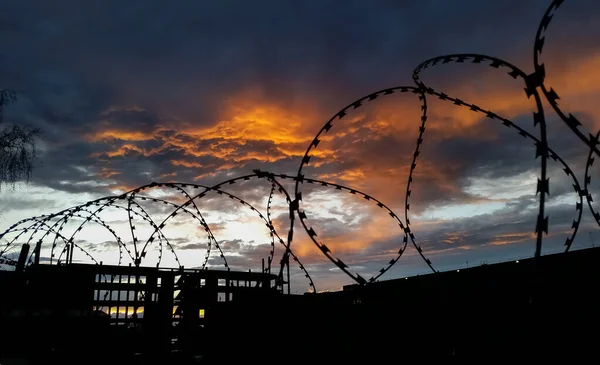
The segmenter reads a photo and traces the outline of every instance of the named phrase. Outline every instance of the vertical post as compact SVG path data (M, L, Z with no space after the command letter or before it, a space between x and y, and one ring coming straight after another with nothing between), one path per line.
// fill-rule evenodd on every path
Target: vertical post
M25 264L26 259L29 252L30 246L30 245L26 243L22 245L21 251L18 259L16 269L14 269L18 272L20 272L24 270Z
M74 243L71 239L69 257L68 263L71 264L72 264L73 258L74 247Z
M173 275L162 275L157 278L161 283L160 288L158 288L158 305L161 320L159 326L159 334L162 335L160 346L161 355L165 356L171 351L171 340L173 333L173 316L174 296L175 284Z
M35 247L34 250L34 264L39 264L40 259L41 247L41 240L37 242Z
M265 260L266 259L262 258L262 273L266 272L265 271Z
M286 264L287 268L287 280L288 294L291 294L290 276L289 260L289 256L288 256Z
M66 250L66 264L69 264L69 260L71 249L70 250L70 245L67 245Z

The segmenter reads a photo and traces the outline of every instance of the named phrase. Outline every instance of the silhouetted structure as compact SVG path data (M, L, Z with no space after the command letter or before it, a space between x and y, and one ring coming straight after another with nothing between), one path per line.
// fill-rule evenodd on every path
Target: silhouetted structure
M298 295L286 295L276 284L276 275L261 273L202 270L167 270L154 268L93 265L31 265L23 272L0 272L0 291L12 294L4 297L0 310L4 330L0 339L2 357L25 356L44 363L65 362L93 362L108 363L163 360L179 363L201 355L204 363L230 363L235 360L260 361L271 356L290 356L297 360L323 359L361 363L360 356L370 362L403 358L452 361L472 364L498 360L513 361L563 355L572 359L582 356L597 356L594 335L584 335L600 323L595 290L600 272L600 247L541 257L536 264L530 259L379 282L368 286L350 285L339 292ZM529 302L534 289L538 300L534 303ZM311 346L324 351L317 356ZM533 339L540 346L530 346Z
M12 344L1 349L9 355L13 352L22 353L34 343L39 356L63 360L75 354L83 356L110 340L103 352L116 356L127 357L138 353L154 357L167 355L180 350L190 356L195 352L204 353L214 340L221 337L207 336L207 333L219 333L221 325L231 328L229 317L238 315L259 302L264 305L274 296L281 294L281 286L275 286L276 274L214 270L190 270L186 269L168 270L155 268L96 265L30 265L25 272L0 272L2 279L2 292L11 294L3 299L1 307L3 327L12 329L1 343ZM19 345L22 338L28 338L23 349ZM64 335L56 336L58 327Z

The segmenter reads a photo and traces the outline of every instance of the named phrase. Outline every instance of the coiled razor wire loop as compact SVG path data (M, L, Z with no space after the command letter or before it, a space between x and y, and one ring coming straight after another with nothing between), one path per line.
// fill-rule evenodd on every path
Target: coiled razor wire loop
M537 112L533 113L534 128L539 124L540 130L540 139L536 139L536 154L535 158L542 157L540 162L541 168L540 177L538 181L536 194L540 192L539 205L539 212L535 231L537 236L536 244L535 257L539 257L541 252L543 233L548 233L548 217L544 215L545 204L546 196L549 192L549 178L547 178L547 165L548 151L546 125L541 99L536 88L527 82L528 76L521 70L515 66L507 62L494 57L477 54L453 54L455 55L440 56L426 61L417 66L413 74L414 81L423 92L436 96L442 100L450 101L459 106L468 106L472 111L479 112L485 112L488 118L502 120L508 126L514 125L514 123L494 113L485 110L475 105L467 103L461 100L436 91L430 87L426 87L419 77L421 72L425 69L441 63L464 63L465 61L475 63L487 62L490 67L497 68L507 68L510 76L516 79L520 78L524 80L526 86L525 91L528 98L534 96Z
M146 256L148 246L157 238L159 242L158 266L162 257L163 243L173 254L178 265L181 265L174 248L162 231L167 223L180 212L189 216L205 230L208 240L207 250L201 268L206 268L214 245L227 270L229 265L222 249L201 212L201 206L195 204L210 192L225 196L255 212L269 230L270 249L264 271L270 274L277 240L284 248L280 262L279 279L282 284L284 268L289 266L289 257L295 261L308 279L311 290L316 292L316 288L308 271L295 254L292 247L296 214L308 236L321 252L336 266L358 284L365 285L376 281L398 262L407 247L409 239L420 256L432 271L437 272L418 243L412 230L409 216L410 200L417 163L425 138L428 105L426 95L432 96L478 113L511 129L535 144L535 159L540 158L540 169L536 192L539 196L538 214L535 229L536 237L535 258L541 255L544 233L548 234L548 217L545 213L546 198L549 193L549 179L547 175L548 158L558 163L573 183L573 188L578 197L575 207L576 211L570 234L565 241L565 251L571 249L582 219L584 197L596 222L600 226L600 215L592 206L593 199L589 189L594 155L600 155L600 132L587 136L580 130L581 124L572 114L564 112L557 104L558 96L555 90L545 84L546 69L540 59L545 41L545 34L556 12L565 0L553 0L543 16L535 36L533 60L534 72L529 75L516 66L501 59L480 54L454 54L432 58L418 65L413 72L413 80L416 86L400 86L383 89L360 98L343 108L327 121L311 142L301 160L295 176L253 169L253 174L236 177L212 186L186 183L151 183L117 196L105 197L49 215L43 215L22 220L14 224L1 234L0 239L11 233L17 234L0 251L0 263L15 265L15 260L6 256L13 247L29 233L28 244L41 232L42 237L38 239L35 250L48 237L53 236L50 263L55 256L54 251L61 240L64 244L58 259L68 252L67 262L72 262L73 250L77 248L96 262L89 253L74 241L77 235L89 221L107 228L117 242L120 266L124 250L137 267ZM324 136L352 110L389 95L411 93L418 97L422 111L417 139L406 185L404 205L404 222L384 203L370 195L353 188L332 182L306 177L303 172L310 161L311 154L318 146ZM358 196L375 204L395 220L403 234L394 258L369 279L365 279L332 253L330 249L318 239L317 232L309 223L307 211L303 207L302 187L305 183L330 187ZM446 63L467 63L484 64L497 69L504 69L511 77L524 83L526 96L534 101L533 128L539 127L539 136L535 136L512 121L484 108L436 90L421 80L421 74L427 69ZM570 167L553 149L548 146L546 121L542 103L542 94L560 118L589 149L585 170L583 188ZM265 215L248 202L224 190L223 185L231 185L253 179L265 179L271 184ZM110 207L126 211L132 240L133 252L99 214ZM276 191L284 196L289 209L289 227L287 240L283 240L276 231L271 216L273 198ZM159 223L155 223L145 209L139 204L138 200L164 204L174 210ZM141 194L154 187L173 189L182 195L185 201L180 204L164 199L148 197ZM134 218L139 218L150 225L152 233L141 249ZM62 233L67 224L73 217L84 220L69 237ZM278 180L292 179L295 183L293 199ZM187 187L203 190L194 196L185 190ZM125 199L126 206L118 205Z
M116 238L119 248L124 247L132 261L139 266L146 255L149 244L153 242L157 234L160 242L164 241L173 253L176 261L181 266L174 249L162 231L169 219L174 218L179 213L186 213L194 219L205 229L209 236L209 247L212 242L217 247L224 262L225 268L230 269L225 256L212 232L203 217L198 206L195 201L207 196L207 193L213 191L246 206L258 215L270 232L271 242L266 271L270 272L274 253L275 239L285 247L286 252L281 262L282 266L288 262L290 256L299 266L308 280L311 291L316 292L316 288L313 281L308 272L297 256L291 250L290 244L293 238L293 214L287 243L282 239L276 231L271 220L264 216L261 212L248 202L220 188L223 184L232 185L239 181L255 178L266 178L284 195L289 206L291 199L283 186L269 176L260 173L256 173L229 180L212 187L204 185L187 183L153 183L134 189L127 193L116 196L102 198L47 216L34 217L22 220L12 226L0 236L4 237L8 233L19 232L0 252L0 256L5 255L25 233L31 232L28 244L38 232L44 232L40 243L47 237L50 232L56 232L51 250L51 259L55 257L54 250L58 245L57 240L61 239L65 244L59 255L58 263L62 262L62 256L69 252L68 248L77 248L96 263L98 263L89 253L73 241L76 234L80 232L88 222L94 222L106 228ZM133 251L127 247L112 228L103 220L98 217L99 213L109 208L115 208L127 211L129 228L134 246ZM158 226L144 209L135 199L139 200L165 204L175 209ZM177 204L164 199L144 196L140 194L151 188L168 188L173 189L183 194L186 200L181 204ZM154 231L141 248L136 244L139 242L133 217L137 216L149 224ZM79 218L83 220L71 236L67 237L61 233L69 221L74 218ZM191 187L204 190L192 197L183 187ZM46 229L43 228L54 218L59 218L53 225ZM208 254L201 265L204 269L208 261ZM35 222L24 228L19 227L29 221ZM118 205L118 201L126 201L127 207ZM89 206L98 206L97 210L88 210ZM119 266L122 262L122 255L120 250ZM163 254L159 254L158 262ZM280 271L280 277L283 271L283 267ZM6 260L11 263L15 260Z
M311 157L311 151L317 148L321 141L320 137L329 132L333 127L335 123L341 121L347 114L349 110L357 109L367 103L379 98L399 92L400 93L412 92L420 95L424 106L422 109L423 113L422 120L426 118L426 109L425 97L418 88L407 86L401 86L381 90L363 97L351 103L331 117L320 130L308 147L306 152L301 161L295 180L295 192L296 198L293 207L298 212L298 216L302 224L310 238L324 255L341 270L356 282L362 285L368 283L360 274L351 272L348 265L339 258L335 257L327 245L320 242L317 238L317 232L309 225L306 213L300 206L302 199L301 184L305 182L311 183L315 180L305 178L303 172L303 168L308 165ZM408 226L405 226L399 218L389 208L379 201L366 194L350 188L327 182L322 182L325 186L330 185L343 190L348 190L352 194L358 194L363 196L367 200L374 200L380 208L387 210L389 215L393 218L397 220L400 228L404 233L403 244L397 253L396 257L385 266L379 270L379 274L369 279L370 282L374 281L381 275L391 268L398 260L402 255L405 250L409 234L415 247L420 255L431 269L435 272L431 261L425 257L421 248L414 240L414 237Z
M529 78L530 87L535 88L539 87L549 103L560 118L573 132L579 138L596 154L600 155L599 143L600 133L594 134L589 133L587 137L579 128L582 124L570 113L566 114L558 105L557 100L560 99L557 93L553 88L549 87L545 84L545 80L546 72L544 64L540 60L545 42L545 34L555 14L559 8L564 2L564 0L553 0L545 12L539 25L535 36L533 60L535 72Z

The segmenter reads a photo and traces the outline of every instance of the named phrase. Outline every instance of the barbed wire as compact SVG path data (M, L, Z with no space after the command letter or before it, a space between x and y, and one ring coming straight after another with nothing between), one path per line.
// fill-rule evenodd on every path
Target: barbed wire
M589 189L591 181L591 169L595 155L600 155L599 144L600 132L586 136L581 130L581 122L558 106L558 93L545 83L546 70L540 59L545 40L545 34L563 0L553 0L544 14L536 32L534 47L533 74L528 74L518 67L501 59L481 54L453 54L435 57L419 64L413 71L414 86L399 86L383 89L359 98L337 112L326 122L313 139L302 158L295 176L253 169L253 174L235 177L212 186L190 183L152 183L134 189L120 195L101 198L49 215L43 215L19 221L0 234L0 240L10 233L16 234L0 251L0 263L15 265L16 261L6 255L18 243L30 243L41 233L36 245L41 245L53 234L50 263L55 256L54 250L61 240L64 244L58 259L59 264L64 253L68 253L67 262L71 262L75 247L96 262L89 253L74 241L85 225L92 222L108 230L116 241L119 252L118 265L122 264L124 250L137 267L143 264L149 245L159 238L157 267L163 258L163 243L172 253L177 265L182 267L175 249L162 230L179 213L185 214L205 230L208 242L201 268L206 269L214 245L226 269L230 269L226 256L204 217L198 204L210 191L224 196L256 213L269 230L270 247L263 272L271 273L276 241L284 247L278 275L282 283L285 266L289 269L289 257L293 259L304 274L312 291L316 293L316 287L307 269L292 249L295 219L298 218L306 233L322 254L357 284L366 285L376 281L397 263L406 250L409 241L432 272L438 272L419 244L411 227L409 215L414 176L425 137L428 115L427 96L431 96L477 113L518 133L536 146L534 159L539 159L540 172L537 180L538 210L535 229L536 239L535 258L541 255L544 236L549 230L549 218L545 212L550 183L548 175L548 159L557 162L569 178L578 197L575 206L575 214L570 233L565 242L565 252L572 247L582 219L584 197L596 222L600 225L600 215L592 206L593 199ZM403 220L385 204L371 195L354 188L323 180L306 177L304 172L323 137L351 111L388 96L405 93L415 95L422 106L418 135L406 184ZM384 210L395 221L402 233L395 256L375 274L368 279L351 270L350 266L338 257L318 237L308 218L310 214L305 207L307 195L302 194L304 184L320 185L358 196ZM526 97L533 102L535 109L532 115L533 124L540 135L535 136L514 122L489 110L439 91L421 81L421 74L440 64L483 64L495 69L503 70L512 78L523 83ZM556 114L589 149L585 170L583 188L565 160L548 145L546 118L542 102L542 97L549 103ZM224 186L235 185L254 178L271 184L265 215L247 201L225 190ZM109 208L126 210L133 248L129 248L106 221L98 215ZM272 203L275 193L283 194L289 209L289 225L287 239L282 239L275 228L271 216ZM155 222L140 204L140 200L167 205L172 211L160 222ZM184 203L143 195L154 188L173 189L183 197ZM142 245L133 218L139 218L150 226L152 233ZM69 237L60 233L74 217L83 220ZM279 181L285 179L295 181L293 198ZM201 189L200 193L190 194L185 188ZM40 253L37 246L34 252Z

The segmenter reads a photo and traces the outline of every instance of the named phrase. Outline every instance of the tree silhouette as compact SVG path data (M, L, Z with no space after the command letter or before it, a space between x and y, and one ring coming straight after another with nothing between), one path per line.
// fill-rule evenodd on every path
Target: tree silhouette
M39 128L31 128L14 125L5 124L3 116L4 107L16 101L18 96L13 90L0 90L0 188L6 184L13 187L16 182L23 180L29 181L33 166L33 160L36 156L35 141L35 137L40 134Z

